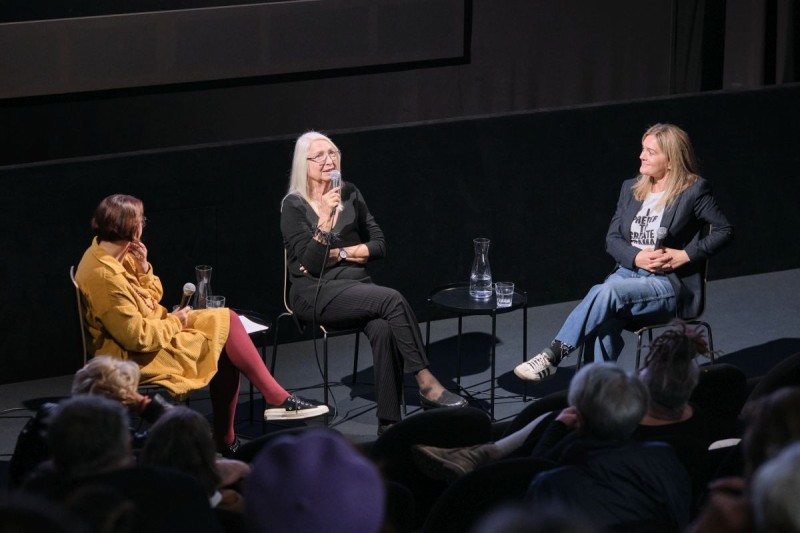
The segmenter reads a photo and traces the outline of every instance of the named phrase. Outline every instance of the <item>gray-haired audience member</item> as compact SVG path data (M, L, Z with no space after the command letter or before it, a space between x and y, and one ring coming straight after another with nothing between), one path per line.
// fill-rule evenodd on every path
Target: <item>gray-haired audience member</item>
M533 514L524 504L501 505L481 518L469 532L474 533L598 533L598 530L585 521L574 516L560 508L541 509Z
M570 406L560 413L547 432L563 432L575 428L574 438L564 440L549 452L556 456L556 467L538 474L533 480L528 492L528 501L534 511L542 506L560 506L573 515L584 518L597 527L684 527L689 520L690 484L688 475L670 446L660 443L642 443L629 440L648 406L648 393L642 382L613 363L598 363L583 367L571 381L568 397Z
M571 381L568 394L568 401L573 413L567 416L575 415L574 426L584 434L594 438L610 440L625 440L629 438L646 412L648 404L648 392L644 385L636 376L628 374L617 365L609 363L602 363L582 368Z
M753 509L753 517L757 531L780 533L795 533L800 531L800 506L797 499L800 492L800 443L796 443L787 447L775 457L764 464L757 470L752 481L751 498Z

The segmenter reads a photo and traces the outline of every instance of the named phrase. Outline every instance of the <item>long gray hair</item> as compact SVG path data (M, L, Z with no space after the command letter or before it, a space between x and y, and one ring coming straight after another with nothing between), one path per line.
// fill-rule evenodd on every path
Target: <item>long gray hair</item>
M338 151L338 148L330 138L320 132L314 131L308 131L299 137L296 142L289 181L289 185L287 193L285 197L294 194L300 196L310 203L312 200L310 196L308 185L308 150L311 143L317 140L324 140L328 142L332 145L333 149ZM341 170L341 154L337 162L337 169Z

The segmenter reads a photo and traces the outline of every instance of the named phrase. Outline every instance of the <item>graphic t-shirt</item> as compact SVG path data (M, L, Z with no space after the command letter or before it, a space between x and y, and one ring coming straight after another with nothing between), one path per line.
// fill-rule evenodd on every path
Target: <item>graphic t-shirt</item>
M641 249L649 248L653 248L656 240L656 234L657 230L660 226L664 209L663 205L655 207L665 192L649 193L646 197L639 211L632 221L631 228L631 244Z

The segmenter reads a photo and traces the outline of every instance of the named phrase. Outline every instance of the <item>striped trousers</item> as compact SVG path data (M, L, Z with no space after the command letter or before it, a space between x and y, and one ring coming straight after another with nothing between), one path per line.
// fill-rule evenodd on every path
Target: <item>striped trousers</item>
M398 422L401 418L401 408L403 373L415 373L427 367L428 361L416 317L406 299L396 290L369 283L358 283L342 291L319 312L315 318L316 322L332 328L362 328L370 343L373 352L375 391L377 402L377 418L387 422ZM311 322L312 316L302 316L307 313L298 312L298 317L307 322Z

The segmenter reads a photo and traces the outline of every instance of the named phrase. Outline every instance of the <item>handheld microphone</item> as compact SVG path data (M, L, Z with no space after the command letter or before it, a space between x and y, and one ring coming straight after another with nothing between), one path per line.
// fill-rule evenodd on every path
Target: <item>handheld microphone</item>
M336 188L340 187L342 182L341 177L341 172L338 170L333 170L330 172L331 184L331 188ZM338 207L338 210L341 211L342 210L341 203ZM332 217L337 208L334 208L331 215ZM339 193L341 198L341 190Z
M187 306L191 298L196 291L196 287L193 283L189 282L184 285L182 297L180 302L179 309L181 309Z
M661 226L657 229L656 234L656 240L654 246L654 250L657 250L664 247L663 242L666 237L667 237L668 231L666 227Z

